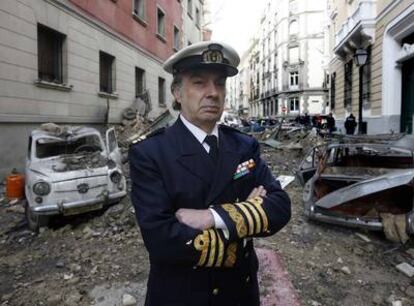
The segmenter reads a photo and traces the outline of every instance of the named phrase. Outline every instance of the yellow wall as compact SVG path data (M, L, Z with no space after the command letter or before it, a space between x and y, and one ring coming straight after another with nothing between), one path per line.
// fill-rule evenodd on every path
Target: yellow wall
M384 33L385 29L389 23L405 10L408 6L413 4L413 0L402 0L394 7L382 16L381 13L386 9L388 9L390 4L397 1L387 0L379 0L377 3L377 14L378 14L375 33L375 41L372 46L371 71L371 87L370 92L371 116L381 116L382 112L381 108L382 102L382 48ZM331 61L330 69L330 73L336 72L336 104L335 113L338 118L344 118L345 112L343 107L344 91L344 62L339 61L339 59L335 59ZM353 64L353 82L352 105L352 112L356 113L358 111L359 79L358 68ZM339 30L342 24L347 18L343 16L348 6L347 1L335 0L333 1L341 6L337 8L338 12L337 21L344 20L338 23L337 30ZM335 47L332 44L332 49ZM352 3L357 2L356 0Z

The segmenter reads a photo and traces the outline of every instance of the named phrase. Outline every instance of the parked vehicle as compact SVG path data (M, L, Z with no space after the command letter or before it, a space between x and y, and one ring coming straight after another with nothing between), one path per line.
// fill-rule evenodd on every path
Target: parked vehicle
M405 219L403 231L410 235L414 235L414 211L413 207L414 199L413 185L414 173L414 147L409 142L394 143L345 143L314 147L304 159L296 171L296 175L299 181L304 187L303 198L305 215L310 219L341 225L364 228L372 230L384 230L384 219L390 217L401 216Z
M106 145L97 129L87 127L69 127L61 130L51 131L39 129L32 131L29 141L29 146L25 172L26 180L25 185L26 201L25 212L29 228L35 231L41 226L47 225L49 218L54 215L72 215L100 209L105 205L119 201L126 193L126 181L121 169L121 154L116 141L115 132L113 128L106 130Z

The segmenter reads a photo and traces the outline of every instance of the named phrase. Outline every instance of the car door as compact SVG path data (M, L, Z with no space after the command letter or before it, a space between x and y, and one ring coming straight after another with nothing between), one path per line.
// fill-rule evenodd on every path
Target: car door
M299 165L299 167L294 170L295 174L296 177L302 186L304 186L307 181L311 178L312 178L316 171L320 158L321 155L322 157L322 152L324 145L320 145L320 146L313 147L305 156L305 157Z
M118 145L114 128L111 128L106 131L106 146L108 154L108 157L114 161L119 165L117 166L121 166L122 155L120 149Z

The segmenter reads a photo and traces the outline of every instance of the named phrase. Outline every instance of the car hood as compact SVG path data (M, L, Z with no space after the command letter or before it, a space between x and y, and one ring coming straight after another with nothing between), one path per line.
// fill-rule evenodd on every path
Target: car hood
M68 168L68 163L64 159L60 158L56 158L36 161L35 163L31 163L29 167L29 171L46 178L52 182L57 182L65 180L77 179L87 177L108 175L108 167L106 161L104 164L101 159L101 162L94 165L94 167L91 167L86 164L82 163L77 164L76 167L70 166Z
M378 192L395 187L410 183L414 177L414 169L408 169L406 170L397 170L371 179L363 180L343 188L337 190L328 194L317 201L316 201L315 205L328 209L341 204Z

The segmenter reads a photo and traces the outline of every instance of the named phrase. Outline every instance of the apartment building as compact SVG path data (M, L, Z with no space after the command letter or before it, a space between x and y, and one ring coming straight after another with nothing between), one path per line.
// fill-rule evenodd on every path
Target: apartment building
M410 0L361 0L347 1L329 0L330 30L330 43L332 47L331 61L329 66L330 76L330 102L340 125L351 112L361 121L360 132L371 134L394 132L413 133L414 95L414 22L414 2Z
M323 114L329 112L329 108L327 96L326 71L328 67L329 58L328 45L326 41L327 7L325 0L308 1L302 0L284 0L280 1L269 1L263 15L257 37L257 47L252 49L250 60L252 72L250 81L251 87L250 111L252 116L273 116L283 114L294 116L305 113L314 114Z
M249 101L251 93L250 92L251 87L250 84L250 56L251 50L254 45L251 45L249 49L242 54L238 68L239 72L235 77L228 78L226 86L227 93L226 94L226 106L233 114L237 114L240 116L249 116Z
M1 0L0 5L0 128L1 157L0 175L10 172L11 168L23 169L29 132L41 123L50 122L69 124L103 126L106 122L117 123L122 120L122 111L136 102L138 96L145 101L144 108L150 118L156 117L170 108L171 97L169 87L171 76L162 70L162 64L169 56L187 44L190 39L194 42L201 40L204 4L202 0L185 1L153 0L107 0L93 1L71 0Z

